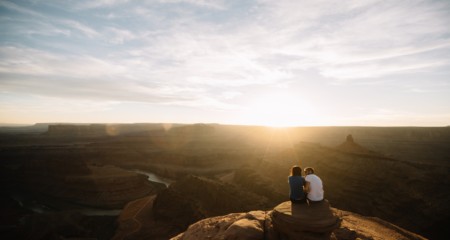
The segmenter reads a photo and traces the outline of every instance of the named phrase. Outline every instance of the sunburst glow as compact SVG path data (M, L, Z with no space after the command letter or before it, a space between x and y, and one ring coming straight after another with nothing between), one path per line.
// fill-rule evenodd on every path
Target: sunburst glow
M313 110L311 106L299 96L296 96L288 92L278 92L276 93L272 93L258 97L248 103L245 108L246 110L244 121L255 124L276 127L283 127L305 125L314 125L318 124L313 122L318 119L315 119Z
M447 126L450 122L450 85L447 81L450 77L450 4L445 1L422 0L412 1L365 1L349 0L344 4L334 1L294 1L290 0L264 1L191 0L151 1L106 0L100 1L81 0L72 1L1 0L0 73L0 125L13 123L28 124L39 122L111 123L156 122L179 123L206 123L287 126L297 125L380 126Z

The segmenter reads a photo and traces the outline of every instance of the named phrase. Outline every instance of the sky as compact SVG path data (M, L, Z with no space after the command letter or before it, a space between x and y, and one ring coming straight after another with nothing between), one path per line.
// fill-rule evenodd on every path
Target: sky
M139 1L123 0L70 0L64 1L54 0L0 1L0 123L16 123L25 124L59 122L88 123L208 123L289 126L450 126L450 0L401 0L389 1L367 0L314 1L254 0L146 0Z

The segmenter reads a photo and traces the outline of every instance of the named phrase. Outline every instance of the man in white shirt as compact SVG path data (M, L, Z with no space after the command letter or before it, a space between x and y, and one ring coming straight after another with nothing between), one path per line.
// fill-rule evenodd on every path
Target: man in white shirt
M304 170L306 176L305 179L306 183L305 190L308 194L307 193L307 197L310 203L319 202L323 200L324 196L323 185L321 180L318 176L314 174L314 169L310 167L306 167Z

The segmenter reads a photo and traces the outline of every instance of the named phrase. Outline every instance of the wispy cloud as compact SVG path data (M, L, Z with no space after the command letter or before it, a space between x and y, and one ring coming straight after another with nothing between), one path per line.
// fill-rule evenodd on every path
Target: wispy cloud
M32 9L15 4L10 2L4 1L5 2L0 2L0 6L6 7L8 9L19 13L25 15L20 17L18 16L14 16L14 19L18 19L17 22L13 22L13 19L8 19L12 22L9 24L14 24L22 27L17 30L27 34L48 35L54 35L54 33L65 35L75 35L70 32L79 32L85 36L92 39L101 36L98 32L92 28L80 22L75 20L52 16L49 16Z
M122 44L127 41L132 40L137 38L137 36L132 32L128 30L124 29L109 27L108 27L106 31L106 34L110 42L117 44Z
M75 5L75 8L80 9L88 9L106 7L110 7L123 4L129 2L129 0L101 0L91 1L87 0L89 1L77 1Z
M83 34L89 38L95 38L100 36L100 35L97 31L92 28L77 21L70 20L64 19L60 19L58 22L68 28L71 29L75 30Z
M5 91L51 97L78 99L101 99L105 101L138 102L217 109L239 109L238 100L247 97L256 88L266 91L283 86L288 89L300 89L299 94L308 94L307 89L316 84L322 84L321 89L338 85L351 87L356 85L367 84L392 87L396 83L416 93L422 88L432 92L441 87L434 85L424 87L425 81L418 78L446 81L449 72L442 69L450 68L450 30L449 3L442 1L419 0L407 1L322 1L280 1L258 0L250 2L195 0L159 0L138 2L125 0L104 0L100 1L40 2L23 2L1 1L0 6L4 12L0 26L4 29L0 42L0 88Z
M165 3L184 3L191 4L196 6L209 8L222 10L226 8L225 4L226 2L227 1L219 0L161 0L158 2Z
M1 7L4 7L10 10L15 11L22 14L29 16L44 18L47 17L43 14L38 12L22 6L16 4L9 1L1 1L0 4Z
M300 28L293 24L288 25L290 34L281 45L280 50L282 54L297 55L298 59L310 59L307 63L307 68L315 68L326 77L341 79L356 79L386 76L404 70L429 68L431 72L435 67L449 64L442 54L437 61L435 56L422 56L406 63L394 65L382 61L386 59L394 60L406 56L412 57L425 52L436 50L450 52L447 35L450 31L444 27L450 22L448 17L440 4L431 4L427 1L417 1L407 4L403 2L383 2L371 3L361 6L356 6L350 1L350 5L342 4L336 6L327 2L321 2L309 5L283 7L275 12L280 12L275 16L279 17L287 15L292 17L291 22L299 22ZM306 17L301 14L296 15L287 13L288 9L295 9L307 12ZM278 21L285 22L286 18ZM308 13L314 13L310 17Z
M60 77L71 77L80 79L85 78L96 78L114 75L124 71L124 68L119 65L115 65L107 61L89 56L75 56L55 54L44 51L29 48L7 47L0 47L0 54L2 57L2 61L0 61L0 72L4 74L25 75L31 76Z

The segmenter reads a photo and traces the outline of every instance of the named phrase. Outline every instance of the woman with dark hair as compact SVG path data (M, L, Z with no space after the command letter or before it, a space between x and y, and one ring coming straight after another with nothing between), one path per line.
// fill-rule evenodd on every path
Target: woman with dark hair
M289 178L288 176L288 180L290 188L290 192L289 196L292 203L306 203L306 196L304 191L305 181L304 177L302 177L302 169L298 166L296 165L291 168L291 172Z

